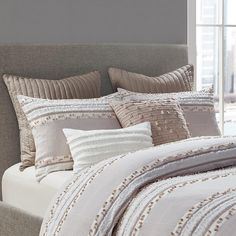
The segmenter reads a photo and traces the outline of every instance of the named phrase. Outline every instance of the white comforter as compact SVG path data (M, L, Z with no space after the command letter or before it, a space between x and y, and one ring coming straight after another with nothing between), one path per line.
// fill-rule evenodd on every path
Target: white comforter
M234 235L236 231L236 168L231 166L236 166L236 137L231 137L227 138L196 138L142 150L137 152L115 157L100 163L74 176L57 196L47 213L42 226L41 235L83 236L88 235L94 236L119 235L127 236L132 235L150 236L155 235L202 235ZM221 170L218 168L226 168Z

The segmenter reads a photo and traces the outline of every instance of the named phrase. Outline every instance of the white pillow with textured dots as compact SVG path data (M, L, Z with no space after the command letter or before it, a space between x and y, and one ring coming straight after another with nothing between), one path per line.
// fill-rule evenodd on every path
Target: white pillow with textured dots
M124 154L130 152L136 151L140 149L151 147L153 146L152 139L151 135L152 135L150 123L149 122L145 122L140 124L121 129L94 130L87 131L71 129L62 129L65 135L74 161L74 172L76 173L87 167L114 156Z

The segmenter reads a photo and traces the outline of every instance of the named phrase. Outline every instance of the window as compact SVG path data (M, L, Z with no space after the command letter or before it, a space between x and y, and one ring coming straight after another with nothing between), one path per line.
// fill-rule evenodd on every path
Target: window
M189 56L190 60L196 67L196 89L198 90L214 86L217 116L222 132L226 135L236 135L236 16L235 12L236 6L236 0L188 0L188 30Z

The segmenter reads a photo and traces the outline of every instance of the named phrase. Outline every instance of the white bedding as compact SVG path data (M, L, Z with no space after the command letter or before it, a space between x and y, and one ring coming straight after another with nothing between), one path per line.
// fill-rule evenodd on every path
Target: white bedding
M72 171L65 171L55 172L50 174L46 177L39 183L36 181L35 174L35 167L30 167L23 171L24 172L19 171L20 164L16 164L5 171L2 182L3 201L11 205L26 211L30 213L38 216L43 217L48 206L52 198L57 191L72 175Z

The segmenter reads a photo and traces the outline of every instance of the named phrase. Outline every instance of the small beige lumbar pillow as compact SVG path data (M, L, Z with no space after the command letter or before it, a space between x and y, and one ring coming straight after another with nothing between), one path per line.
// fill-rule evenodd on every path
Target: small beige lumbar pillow
M94 130L86 131L70 129L62 129L65 135L74 161L74 165L73 169L75 173L79 172L81 170L111 157L135 151L153 146L152 139L151 135L152 135L150 123L148 121L143 123L126 128L121 129L103 130Z

